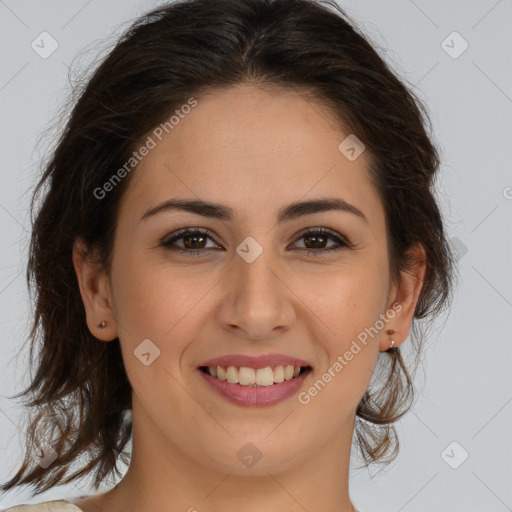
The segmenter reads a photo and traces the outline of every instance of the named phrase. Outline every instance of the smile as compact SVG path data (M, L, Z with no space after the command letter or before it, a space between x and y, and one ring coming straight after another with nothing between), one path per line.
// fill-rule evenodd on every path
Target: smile
M289 365L280 365L273 367L256 368L229 366L216 366L200 367L200 370L221 381L225 381L231 384L237 384L247 387L266 387L270 386L294 379L311 367L305 367Z
M198 368L198 373L214 393L229 402L238 406L260 407L273 405L283 401L298 393L304 387L304 382L312 372L312 367L297 367L290 365L260 368L238 367L232 366L208 367L202 366Z

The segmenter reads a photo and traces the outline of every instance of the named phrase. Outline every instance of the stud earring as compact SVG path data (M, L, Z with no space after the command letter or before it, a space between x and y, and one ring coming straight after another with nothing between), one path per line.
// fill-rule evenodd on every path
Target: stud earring
M106 321L103 320L99 325L98 323L98 328L100 329L104 329L106 326Z
M392 349L395 343L395 340L393 339L391 339L390 345L389 349ZM390 329L385 332L389 335L392 335L395 331L391 329Z

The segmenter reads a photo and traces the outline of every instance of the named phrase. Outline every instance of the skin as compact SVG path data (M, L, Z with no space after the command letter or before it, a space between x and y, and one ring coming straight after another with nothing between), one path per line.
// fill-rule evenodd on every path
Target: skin
M425 269L425 255L421 245L410 248L417 261L412 273L401 273L400 283L390 282L384 209L368 172L369 155L365 152L351 162L337 148L349 132L342 131L329 110L292 92L246 85L198 97L198 105L143 159L123 197L116 230L111 277L84 256L83 241L76 239L73 259L90 330L101 343L119 337L125 366L133 391L133 452L130 468L121 482L111 491L74 501L86 512L163 511L276 511L353 511L348 489L349 458L356 408L369 383L379 352L388 349L392 337L398 347L408 336ZM396 301L402 308L307 405L299 403L296 396L268 407L245 407L232 404L212 391L198 373L197 366L213 357L229 354L257 355L275 352L307 360L314 367L302 389L307 389L348 350L358 334L374 324ZM190 212L168 211L139 222L145 210L171 198L201 199L230 206L234 211L234 221L206 218ZM368 222L349 212L335 211L315 213L277 224L277 211L293 201L339 197L362 210ZM210 229L212 239L200 240L191 247L204 249L201 257L177 253L158 244L172 233L186 227ZM328 237L322 246L299 235L307 228L328 228L350 241L354 246L315 257L304 252L338 245ZM160 349L160 356L147 367L133 354L136 347L147 337ZM264 252L249 264L235 250L247 236L253 236ZM237 458L237 451L251 441L263 456L249 469ZM108 323L104 330L96 327L103 319ZM184 239L174 242L183 249Z

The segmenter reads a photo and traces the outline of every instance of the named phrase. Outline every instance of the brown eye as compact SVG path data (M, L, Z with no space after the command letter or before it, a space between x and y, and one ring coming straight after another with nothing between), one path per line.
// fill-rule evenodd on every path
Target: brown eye
M207 238L204 234L185 234L180 237L184 242L184 246L188 249L203 249ZM198 248L198 244L202 246Z
M208 240L214 241L207 230L196 228L187 228L177 232L170 237L161 242L161 245L173 251L195 255L203 254L205 250L218 249L220 246L212 247L207 247ZM304 240L305 247L301 249L306 251L307 256L311 254L318 256L334 251L351 248L352 244L345 238L325 228L319 229L310 229L300 235L299 240ZM329 241L335 241L334 245L328 246ZM179 241L182 245L177 245Z
M175 251L196 254L208 249L206 246L208 239L213 240L209 235L209 231L195 228L194 229L188 228L177 233L172 236L172 237L162 241L161 245ZM182 241L183 245L182 247L176 245L176 241Z
M299 238L304 240L305 249L308 256L311 252L314 255L321 255L333 251L350 248L353 245L344 238L322 227L321 229L309 230L301 234ZM330 239L335 242L334 246L328 247L327 244Z

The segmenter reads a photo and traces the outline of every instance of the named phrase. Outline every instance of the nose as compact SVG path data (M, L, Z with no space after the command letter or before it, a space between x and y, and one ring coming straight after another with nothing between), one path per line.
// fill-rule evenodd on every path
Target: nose
M219 318L223 328L240 337L252 340L266 340L282 334L291 328L295 315L293 304L293 293L286 283L286 278L283 267L271 253L271 250L264 250L257 259L249 263L237 254L234 259L232 268L225 278L224 285L225 289L220 307Z

